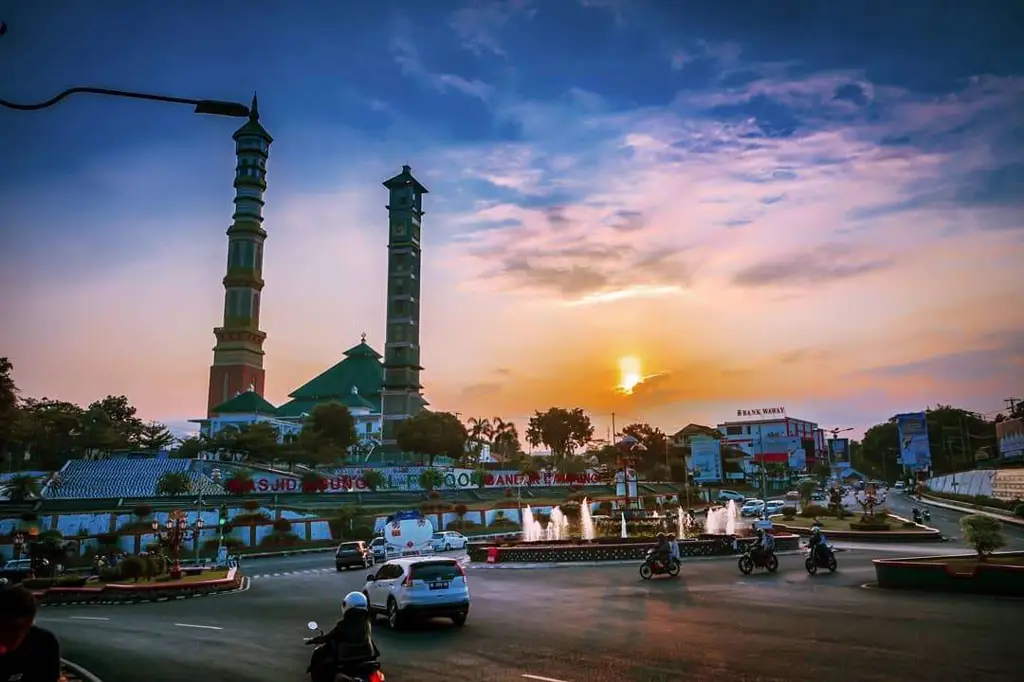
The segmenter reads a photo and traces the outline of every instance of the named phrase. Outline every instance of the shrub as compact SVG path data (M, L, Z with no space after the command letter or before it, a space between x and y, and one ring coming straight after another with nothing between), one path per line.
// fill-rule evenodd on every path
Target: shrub
M996 519L990 516L982 514L974 514L965 516L960 519L960 525L964 533L966 541L974 546L979 560L983 560L986 555L1005 545L1005 539L1002 533L1002 524Z
M298 536L293 533L283 533L275 532L265 536L259 544L263 547L285 547L295 545L299 540Z
M30 511L26 511L20 515L20 519L24 522L28 523L36 521L38 519L38 515L34 512Z
M143 518L147 517L151 515L153 511L152 505L143 503L133 506L133 515L139 518Z
M429 494L429 498L435 500L440 499L441 495L440 492L439 492L435 490L431 490Z
M234 525L249 525L258 523L269 520L269 516L263 512L259 512L257 513L247 513L238 515L231 520Z
M829 510L819 505L811 504L806 506L801 510L800 515L805 518L811 518L823 516L828 514Z
M474 529L480 526L476 522L464 519L457 519L450 522L446 525L446 530L461 531L466 531Z
M464 504L458 504L454 506L454 511L460 518L465 516L468 511L468 507Z
M119 569L115 567L107 566L100 569L99 574L99 579L102 581L107 582L119 580L121 576Z
M796 507L792 506L784 506L781 511L784 518L787 519L791 519L795 517L797 513Z
M257 500L246 500L243 506L247 511L254 512L260 509L260 502Z
M278 533L287 533L291 532L292 528L292 523L286 519L281 518L274 521L273 526L274 531Z
M115 533L105 533L97 535L97 539L98 543L102 546L116 546L118 542L118 535Z
M146 575L148 562L142 557L133 555L127 557L119 564L118 569L122 579L129 579L137 581Z
M355 524L348 533L352 539L362 539L366 540L371 539L374 535L374 530L372 526L367 524Z

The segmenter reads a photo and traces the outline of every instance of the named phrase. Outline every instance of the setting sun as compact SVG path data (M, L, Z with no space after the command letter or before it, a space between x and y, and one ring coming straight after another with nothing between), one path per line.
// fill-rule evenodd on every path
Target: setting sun
M634 388L643 381L643 376L641 363L639 359L635 357L630 356L619 359L620 379L620 383L617 389L623 393L627 394L631 394Z

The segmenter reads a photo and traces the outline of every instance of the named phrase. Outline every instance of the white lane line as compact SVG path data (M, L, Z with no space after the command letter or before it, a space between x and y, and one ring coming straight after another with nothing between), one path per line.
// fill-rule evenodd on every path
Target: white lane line
M567 681L554 678L546 677L529 674L522 674L522 677L528 679L537 680L541 682L565 682Z
M110 619L106 617L101 617L79 616L70 616L69 619L83 620L96 621L109 621Z
M174 625L180 627L200 629L223 630L223 627L214 626L200 625L179 623L175 623Z

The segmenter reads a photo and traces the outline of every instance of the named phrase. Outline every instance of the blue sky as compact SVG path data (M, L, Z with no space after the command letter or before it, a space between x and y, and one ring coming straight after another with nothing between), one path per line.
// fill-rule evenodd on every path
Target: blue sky
M258 90L262 120L274 136L268 192L268 390L276 400L338 356L365 329L382 345L383 180L408 162L428 188L428 253L436 264L423 354L434 370L431 403L466 413L467 402L517 417L558 402L581 404L599 413L623 410L657 421L713 419L748 401L787 402L863 423L939 399L995 408L1022 383L1019 311L1011 311L1020 260L1024 179L1024 49L1018 3L527 0L500 2L61 2L59 11L28 2L0 2L9 33L0 39L0 98L36 102L77 84L246 102ZM0 304L0 314L21 322L0 333L0 349L9 348L26 391L86 400L88 392L132 393L152 416L179 417L200 412L230 215L233 122L166 105L81 97L31 115L0 109L0 286L20 295ZM639 355L650 373L677 379L631 397L566 391L565 372L608 383L622 355ZM81 363L114 337L121 367ZM503 370L524 356L538 359L518 380ZM765 338L719 338L737 326L766 332ZM946 368L945 357L972 357L972 372ZM695 331L678 325L702 318L713 328ZM802 357L797 380L784 360ZM502 328L527 328L512 343Z

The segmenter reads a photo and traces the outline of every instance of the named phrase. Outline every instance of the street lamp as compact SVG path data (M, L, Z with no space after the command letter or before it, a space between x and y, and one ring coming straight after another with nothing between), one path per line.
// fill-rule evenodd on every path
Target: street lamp
M25 536L19 531L14 535L12 540L13 546L13 555L15 560L20 559L25 543Z
M240 118L247 118L250 114L250 108L239 103L217 100L182 98L154 94L93 87L75 87L63 91L47 101L29 104L22 104L0 99L0 106L19 111L35 111L51 107L68 97L75 94L91 94L114 97L190 105L194 107L193 113Z
M180 556L180 549L183 542L190 539L198 543L198 539L203 527L203 522L200 517L190 526L185 512L174 510L162 529L158 521L154 519L151 525L153 531L158 537L161 543L171 548L173 563L170 573L171 579L176 580L181 578Z

